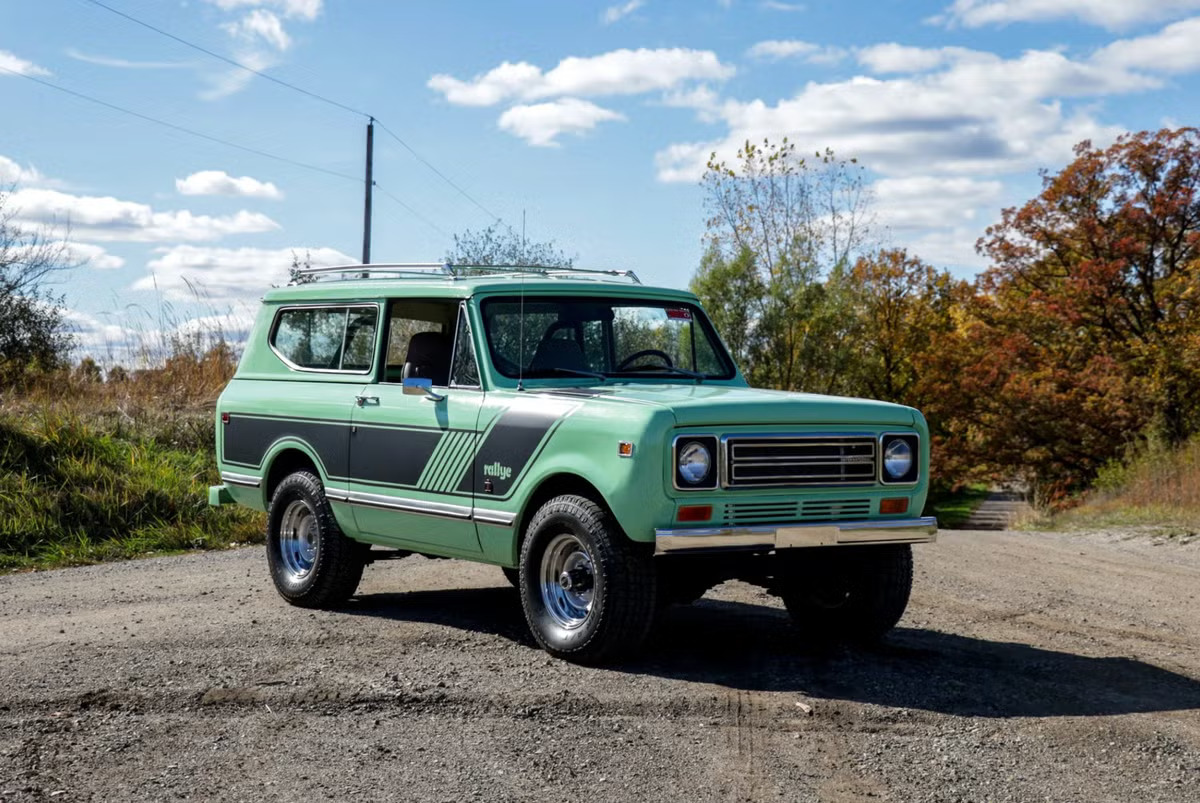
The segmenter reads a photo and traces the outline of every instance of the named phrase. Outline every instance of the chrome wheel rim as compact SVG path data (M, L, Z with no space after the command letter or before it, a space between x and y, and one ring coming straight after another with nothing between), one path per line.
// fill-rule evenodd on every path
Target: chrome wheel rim
M589 617L594 599L595 579L591 558L580 540L572 534L560 534L553 537L542 554L540 570L540 592L546 611L558 626L571 630L581 627Z
M288 504L281 519L279 539L279 556L286 572L293 581L303 580L314 568L320 552L320 535L314 512L307 502L301 499L297 499Z

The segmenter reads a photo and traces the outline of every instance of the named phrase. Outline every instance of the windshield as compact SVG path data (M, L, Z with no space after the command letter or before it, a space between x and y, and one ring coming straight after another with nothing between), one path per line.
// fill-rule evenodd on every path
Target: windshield
M701 310L688 303L620 298L587 298L549 299L542 297L509 297L485 300L482 309L488 346L495 368L505 376L530 378L582 376L600 379L612 376L650 376L680 380L725 379L734 377L733 365Z

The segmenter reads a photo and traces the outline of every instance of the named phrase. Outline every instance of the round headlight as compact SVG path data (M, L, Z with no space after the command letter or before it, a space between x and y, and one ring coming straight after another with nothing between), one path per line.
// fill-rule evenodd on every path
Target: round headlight
M912 448L903 440L898 439L889 442L884 451L884 467L888 475L895 480L904 476L910 471L913 461Z
M678 468L680 476L689 484L698 484L704 481L709 475L711 468L711 456L708 449L702 444L697 442L690 442L683 446L678 453Z

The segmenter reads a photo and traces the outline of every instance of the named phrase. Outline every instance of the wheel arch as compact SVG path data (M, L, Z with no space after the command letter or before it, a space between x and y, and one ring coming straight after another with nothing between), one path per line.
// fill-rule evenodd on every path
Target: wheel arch
M571 494L585 497L600 505L615 523L617 520L608 501L600 490L592 483L580 475L568 472L558 472L542 479L527 498L516 521L515 537L513 539L512 565L516 565L528 527L535 514L546 502L558 496Z
M268 506L280 482L288 475L300 470L311 470L317 475L323 485L327 484L327 476L322 463L314 450L307 444L302 441L291 439L274 443L263 462L264 468L262 487L264 506Z

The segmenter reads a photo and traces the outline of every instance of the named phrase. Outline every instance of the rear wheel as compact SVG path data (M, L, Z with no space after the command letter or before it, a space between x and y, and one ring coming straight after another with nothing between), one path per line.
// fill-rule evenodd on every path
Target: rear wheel
M268 562L273 581L280 595L291 604L303 607L334 607L352 596L361 579L368 547L346 537L336 523L319 478L309 471L298 471L286 477L276 489L269 507L267 541Z
M581 496L565 495L550 500L535 513L520 553L520 587L523 609L533 635L542 647L555 656L582 663L598 663L636 650L644 641L654 621L657 577L650 552L629 540L606 512L596 503Z
M876 642L895 626L905 611L910 594L912 581L911 547L905 544L807 549L789 559L777 581L777 590L803 639L817 643L846 642L862 644Z

